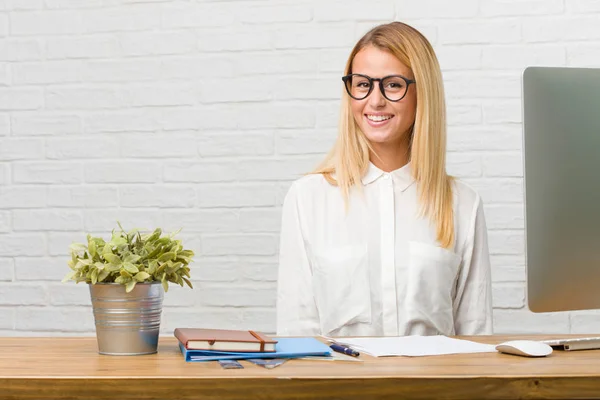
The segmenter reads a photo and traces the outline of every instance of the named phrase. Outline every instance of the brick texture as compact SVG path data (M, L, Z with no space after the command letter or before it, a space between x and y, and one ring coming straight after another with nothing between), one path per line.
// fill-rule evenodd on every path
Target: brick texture
M290 183L315 166L335 140L341 90L340 75L354 42L374 25L393 20L406 21L421 30L434 45L443 71L448 108L448 170L474 187L484 199L492 260L495 331L506 333L576 333L600 331L598 313L588 312L535 315L527 311L525 274L522 149L521 78L523 69L530 65L597 67L600 63L600 3L596 0L432 0L320 1L210 0L194 2L141 0L137 1L0 0L0 335L77 335L94 333L87 286L59 283L67 271L68 244L85 240L86 232L108 236L118 220L127 227L179 229L185 245L198 253L191 273L196 290L174 288L166 294L161 331L170 335L175 327L185 325L273 330L281 204Z

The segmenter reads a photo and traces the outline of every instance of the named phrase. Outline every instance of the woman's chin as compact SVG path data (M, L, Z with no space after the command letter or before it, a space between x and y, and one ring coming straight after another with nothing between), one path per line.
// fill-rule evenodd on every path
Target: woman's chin
M383 145L395 142L398 139L392 135L388 133L384 132L367 132L369 133L365 133L365 136L370 143Z

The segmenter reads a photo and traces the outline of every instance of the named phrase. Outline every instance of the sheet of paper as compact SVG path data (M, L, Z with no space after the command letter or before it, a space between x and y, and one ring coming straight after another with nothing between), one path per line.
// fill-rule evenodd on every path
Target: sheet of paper
M349 338L329 338L340 344L344 344L357 350L376 357L389 356L424 356L467 353L496 352L495 345L484 344L466 340L450 338L445 336L437 335L439 336L415 336L393 337L385 337L371 338L367 337Z

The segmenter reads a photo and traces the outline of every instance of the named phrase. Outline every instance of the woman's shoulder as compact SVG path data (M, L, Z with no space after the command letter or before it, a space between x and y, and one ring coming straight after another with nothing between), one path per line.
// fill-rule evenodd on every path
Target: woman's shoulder
M323 174L317 173L312 173L303 176L293 181L290 190L293 188L296 192L303 194L313 194L316 192L321 192L325 189L329 188L334 187L326 178Z
M475 228L479 219L484 218L483 211L483 205L482 200L477 190L469 184L459 179L454 179L454 203L453 207L455 212L455 230L457 243L463 248L468 243L473 243L475 232ZM462 250L458 250L460 253Z
M455 202L455 209L462 210L476 210L479 206L481 202L481 198L478 192L474 187L460 179L456 178L453 181L454 194Z
M313 173L315 174L308 174L297 179L292 182L287 191L286 198L304 206L302 208L317 204L323 204L323 203L339 196L338 187L330 183L323 174Z

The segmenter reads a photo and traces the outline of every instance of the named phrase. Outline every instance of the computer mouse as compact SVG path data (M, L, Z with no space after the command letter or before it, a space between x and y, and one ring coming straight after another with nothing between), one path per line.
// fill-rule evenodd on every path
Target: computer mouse
M529 357L541 357L550 355L553 351L552 347L542 342L531 340L514 340L501 343L495 347L498 352Z

